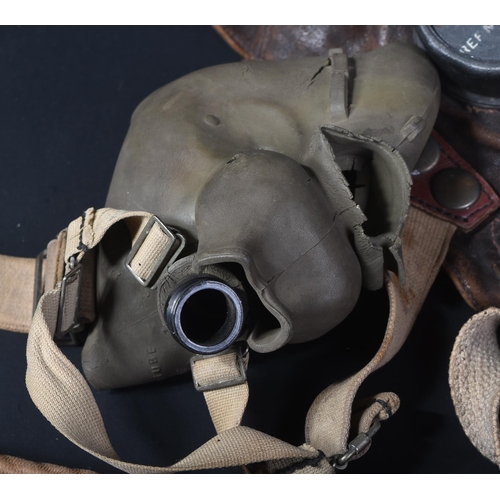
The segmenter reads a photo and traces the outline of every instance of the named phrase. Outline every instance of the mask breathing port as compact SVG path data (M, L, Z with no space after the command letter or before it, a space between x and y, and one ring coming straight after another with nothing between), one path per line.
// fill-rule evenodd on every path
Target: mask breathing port
M188 278L179 283L172 292L165 309L165 319L168 328L176 340L183 346L193 352L206 355L220 352L226 349L239 338L242 332L245 317L243 303L236 291L217 277L204 275Z

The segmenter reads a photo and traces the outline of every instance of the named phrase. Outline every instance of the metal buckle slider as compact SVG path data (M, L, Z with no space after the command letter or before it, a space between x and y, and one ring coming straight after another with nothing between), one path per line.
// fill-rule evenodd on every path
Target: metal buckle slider
M371 444L373 436L377 433L381 426L380 422L377 418L366 433L361 433L349 443L347 452L342 455L335 455L332 460L332 464L334 468L341 470L345 469L350 461L361 453Z
M47 255L47 251L46 249L40 252L36 258L35 273L34 293L33 298L33 315L37 308L40 299L43 293L44 284L43 281L43 263Z
M61 291L59 305L57 324L54 339L58 345L77 345L81 344L76 335L84 329L84 325L80 322L78 314L81 289L81 275L83 268L81 264L75 266L74 261L69 263L74 266L70 271L65 275L61 283Z
M145 287L149 287L154 288L159 277L164 269L173 263L185 246L185 238L178 232L164 225L157 216L152 216L148 222L133 246L125 263L125 265L138 282ZM158 259L153 269L146 278L142 278L136 273L132 267L132 261L136 256L149 234L155 223L169 239L168 243Z
M233 353L236 355L236 362L239 373L239 375L227 380L223 380L212 383L203 385L199 384L193 376L193 380L195 389L200 392L210 391L234 386L243 384L247 381L245 361L245 357L248 352L248 348L243 352L240 345L236 345L220 353L212 355L195 355L190 359L192 373L194 374L194 365L198 362L202 362L207 359L221 356Z

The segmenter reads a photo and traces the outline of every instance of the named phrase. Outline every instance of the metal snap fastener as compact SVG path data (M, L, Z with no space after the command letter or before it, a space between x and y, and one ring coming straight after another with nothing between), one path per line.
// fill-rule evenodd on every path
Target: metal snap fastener
M459 210L466 209L475 203L479 198L481 191L481 187L477 178L472 174L466 170L458 168L447 168L437 173L431 182L431 192L436 201L443 207L448 209Z

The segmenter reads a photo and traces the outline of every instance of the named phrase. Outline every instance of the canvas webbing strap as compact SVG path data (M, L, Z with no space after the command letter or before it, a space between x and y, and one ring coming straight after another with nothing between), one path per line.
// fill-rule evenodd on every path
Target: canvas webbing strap
M192 363L192 375L197 390L202 391L213 423L218 433L240 425L249 398L249 390L244 371L248 366L248 352L243 362L239 362L238 352L228 352L214 357L194 359ZM211 389L223 384L227 386L216 390Z
M206 392L207 401L218 435L183 460L169 467L153 467L124 462L118 457L109 440L103 420L89 386L82 375L62 353L52 339L56 328L61 287L45 292L39 303L30 328L27 351L28 368L26 378L28 390L35 404L51 423L71 441L98 458L124 471L134 473L164 473L225 467L265 462L272 472L332 472L333 468L325 458L349 452L348 439L355 393L367 375L387 362L398 351L407 335L447 251L455 227L412 208L402 237L407 269L407 285L403 288L394 274L389 273L387 279L391 311L384 341L376 356L361 372L345 381L332 385L317 398L309 412L306 424L306 444L297 447L250 428L239 425L248 397L247 385L230 387L230 392L220 389ZM137 238L147 221L145 214L118 213L109 211L91 211L68 227L68 244L65 261L69 265L71 257L80 262L85 252L97 245L112 224L128 216L132 234ZM399 399L392 393L381 393L363 405L357 418L359 433L369 434L376 420L388 419L399 407ZM203 385L203 378L219 371L228 377L228 371L233 369L231 362L216 357L205 360L203 370L195 376ZM233 408L227 412L228 398ZM366 451L366 447L356 455L360 456Z
M71 223L67 230L61 231L57 238L48 243L47 249L43 258L34 259L22 258L0 255L0 276L2 280L2 286L0 290L0 329L24 333L28 333L33 317L33 298L35 294L35 285L38 283L40 296L45 292L52 290L62 279L69 266L70 259L74 256L75 264L79 262L87 250L93 248L111 226L121 220L127 220L133 243L137 239L152 215L145 212L131 212L109 209L103 209L96 211L90 208L80 217ZM157 238L147 240L148 246L154 250L158 247ZM141 263L137 257L133 263L136 268L140 268Z
M49 421L70 440L86 451L115 467L130 473L164 473L235 466L275 459L286 458L308 459L317 457L317 452L301 449L250 428L239 426L230 428L222 432L183 460L170 467L153 467L124 462L118 457L109 440L101 415L91 391L83 376L62 353L53 341L52 336L56 324L60 290L56 288L43 296L35 315L28 339L27 354L28 368L26 378L28 390L35 404ZM214 362L218 358L209 358L206 363ZM224 398L219 398L219 404L224 404Z
M74 469L47 463L34 462L7 455L0 455L0 474L95 474L94 472L84 469Z
M32 322L34 287L35 285L35 273L36 259L20 258L0 255L0 274L2 282L0 289L0 329L27 333Z
M483 455L500 467L500 352L498 336L498 327L500 323L500 309L490 308L473 316L462 328L455 342L450 361L449 376L452 397L457 415L466 434L474 445Z
M67 265L74 256L76 263L80 262L84 254L89 250L97 246L109 229L115 224L120 221L125 220L129 228L133 245L141 235L142 231L153 216L150 213L137 211L137 212L126 211L107 208L97 210L90 208L84 212L84 214L69 225L67 231L67 239L65 251L65 261ZM149 239L145 244L149 249L151 253L156 255L159 252L157 235L155 234L151 242ZM142 262L134 262L133 267L140 267Z
M306 422L306 441L315 447L319 447L327 456L345 453L348 447L349 426L354 398L359 387L368 375L385 364L398 352L409 333L419 311L446 255L455 227L449 223L435 218L417 209L412 206L402 234L403 257L406 273L406 283L403 287L393 273L388 272L387 283L390 305L390 312L386 332L381 347L372 360L358 373L341 382L331 385L316 398L309 412ZM359 432L366 432L373 423L370 418L361 418ZM398 408L399 402L396 395L391 395L388 404L392 407L391 412ZM383 405L377 417L382 420L391 415Z

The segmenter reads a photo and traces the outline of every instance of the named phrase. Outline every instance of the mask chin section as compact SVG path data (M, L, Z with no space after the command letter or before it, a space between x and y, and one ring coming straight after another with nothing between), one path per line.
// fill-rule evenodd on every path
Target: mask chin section
M244 302L241 297L241 291L237 291L217 277L209 275L195 275L182 281L173 289L165 309L165 320L168 328L176 340L185 348L198 354L210 355L223 351L232 345L242 334L245 321L245 311Z

